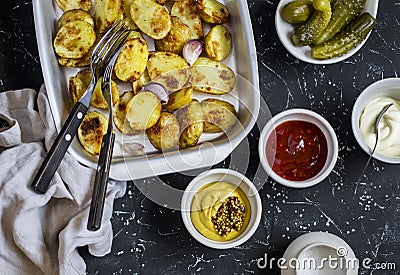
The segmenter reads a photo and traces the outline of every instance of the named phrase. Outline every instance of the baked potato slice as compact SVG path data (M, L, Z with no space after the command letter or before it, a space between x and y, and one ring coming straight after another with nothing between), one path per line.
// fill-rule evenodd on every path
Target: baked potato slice
M179 54L181 53L184 46L192 37L191 31L189 27L180 21L179 17L171 16L171 25L172 23L171 29L167 36L162 39L155 41L155 47L157 51L161 51L170 52L174 53Z
M132 2L132 0L121 0L121 10L122 20L126 23L130 30L137 30L138 28L136 24L134 22L131 16L130 11L130 6Z
M195 146L198 142L200 137L203 132L203 114L202 109L200 103L196 100L192 100L188 105L182 108L177 111L177 118L181 128L181 132L179 140L179 147L183 149L184 148L191 147Z
M231 51L232 45L232 40L231 35L228 29L222 25L216 25L210 29L209 33L205 36L205 51L209 58L216 61L222 61L228 57Z
M178 121L174 115L168 112L162 112L159 119L156 124L152 127L146 130L147 136L152 145L156 148L161 151L165 151L177 148L179 140L180 132L180 127Z
M148 73L147 68L146 68L142 74L139 79L133 82L132 83L132 89L135 95L136 94L143 88L143 87L151 82L151 80Z
M166 105L164 105L164 108L169 111L173 112L187 105L192 101L193 95L193 88L191 87L187 87L173 93L169 95L169 99Z
M138 31L131 31L127 37L126 40L129 41L127 40L132 40L136 38L138 38L142 40L147 43L145 39L144 39L142 34Z
M76 75L69 78L69 90L71 105L74 106L78 101L86 90L90 82L91 78L91 71L89 70L81 70L83 71L79 71Z
M57 4L60 8L61 10L66 11L75 9L79 9L85 11L89 11L89 8L90 10L92 4L92 0L56 0Z
M58 63L62 66L63 66L71 68L79 68L89 66L92 53L93 53L94 49L101 38L101 36L100 35L96 33L96 38L95 42L90 49L83 57L78 59L70 58L66 58L58 56L57 57Z
M97 30L101 33L105 33L117 20L122 19L122 15L121 0L95 0L94 3L94 19Z
M187 83L189 79L190 75L190 68L187 62L183 58L176 54L168 52L154 52L149 58L147 65L147 69L151 80L160 84L167 88L170 91L175 91L179 90L184 87Z
M64 12L58 20L57 23L57 28L59 29L67 23L74 21L78 21L78 20L87 22L89 24L94 28L94 21L90 14L82 10L78 9L74 9L72 10L68 10Z
M171 28L171 19L169 14L167 10L162 6L156 3L151 0L132 0L130 8L131 17L140 30L147 35L154 39L162 39L167 35Z
M175 16L179 18L181 22L188 26L191 31L191 39L201 39L203 36L203 28L201 18L198 14L195 0L183 0L179 1L175 1L171 9L171 16Z
M69 58L73 58L77 59L82 57L89 52L96 40L96 35L92 26L87 22L78 20L78 21L69 22L59 29L54 40L54 47L55 51L60 57Z
M126 111L126 117L128 121L131 128L136 131L142 131L147 129L151 127L156 124L160 116L161 112L161 103L158 97L154 94L150 92L144 91L135 95L128 103Z
M102 109L106 109L108 108L108 104L105 98L101 89L101 87L102 77L100 77L97 82L91 98L90 104L95 107L98 108ZM119 90L118 85L113 80L111 83L112 91L111 89L112 100L113 104L118 101L119 97Z
M126 114L127 106L129 102L133 97L134 93L130 91L123 93L116 102L113 108L113 115L114 123L118 130L123 134L133 135L138 133L139 132L134 130L130 127L129 123L126 118Z
M128 40L125 45L118 57L115 66L114 70L115 74L121 81L128 82L133 82L140 78L140 77L146 68L147 64L148 56L148 47L146 41L140 38L133 38L135 39Z
M168 1L166 0L152 0L152 1L157 3L158 4L163 5Z
M213 24L223 24L228 22L229 20L229 12L227 8L221 3L215 0L197 0L196 2L199 15L205 22Z
M79 72L74 76L69 78L69 85L70 97L72 105L75 105L76 103L81 97L88 87L91 80L91 70L83 70ZM102 77L97 82L91 98L90 104L95 107L102 109L107 109L108 105L106 99L105 99L101 90L101 85ZM119 95L119 89L117 84L112 80L112 92L113 102L117 102Z
M217 61L214 61L208 58L203 57L199 57L195 62L191 68L191 82L192 86L195 91L218 95L223 94L230 92L233 88L235 84L235 75L233 71L227 66Z
M57 56L57 60L59 64L60 65L65 67L74 68L79 68L88 66L90 63L90 59L92 52L93 51L90 51L81 58L77 59L60 57L61 56Z
M167 36L162 39L155 41L155 46L157 51L171 52L173 53L180 54L182 51L184 45L191 39L192 35L190 28L183 23L179 18L175 16L171 16L171 29L167 35Z
M237 121L237 113L234 106L228 102L222 100L216 99L206 99L201 102L201 105L204 116L204 125L203 129L205 133L215 133L222 132L226 133Z
M98 155L100 152L103 135L107 133L108 122L107 118L102 114L98 112L94 111L95 112L88 112L85 116L78 130L78 137L79 141L85 150L94 155Z

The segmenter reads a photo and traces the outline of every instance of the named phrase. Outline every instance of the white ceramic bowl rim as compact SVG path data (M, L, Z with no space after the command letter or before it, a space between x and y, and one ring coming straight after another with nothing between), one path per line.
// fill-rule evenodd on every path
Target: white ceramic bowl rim
M320 115L310 110L298 108L294 108L282 112L274 116L265 126L260 135L258 151L259 149L260 163L268 174L277 182L285 186L296 188L306 188L317 184L324 180L331 172L335 166L338 155L338 143L336 134L330 124ZM295 121L297 120L311 122L317 126L323 133L327 141L328 151L327 159L325 165L319 173L310 179L302 181L291 181L283 178L273 171L266 158L265 148L267 139L276 127L282 123L288 121ZM311 118L307 121L305 117Z
M368 154L370 153L370 148L365 142L362 134L359 127L359 120L362 113L368 103L374 99L385 96L389 96L400 100L400 78L386 78L373 83L363 90L355 102L352 113L351 121L353 133L358 143L363 150ZM400 164L400 157L393 157L385 156L376 152L373 154L373 158L386 163L396 164Z
M182 197L181 204L181 213L184 224L189 233L199 242L209 247L219 249L226 249L234 247L244 243L253 235L257 228L261 219L262 206L260 197L258 191L252 182L246 177L237 171L221 168L209 170L200 174L193 179L187 187ZM242 184L249 188L248 192L242 188L248 199L251 206L251 215L249 223L243 233L234 239L223 242L210 240L201 234L194 226L190 218L190 209L193 198L198 189L206 184L210 183L210 181L203 180L214 176L220 178L227 182L238 186ZM237 179L234 182L230 181L229 177Z

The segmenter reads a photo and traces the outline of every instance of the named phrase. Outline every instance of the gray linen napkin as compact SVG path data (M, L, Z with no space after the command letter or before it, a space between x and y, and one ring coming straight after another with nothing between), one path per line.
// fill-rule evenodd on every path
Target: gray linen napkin
M30 89L11 91L0 93L0 117L10 125L0 129L0 265L0 274L85 274L85 263L77 251L77 247L88 245L90 253L96 256L102 256L110 252L112 243L113 234L110 219L112 212L114 198L123 196L126 188L125 184L111 181L108 188L101 230L92 233L86 229L92 189L94 178L94 170L80 164L67 153L51 183L47 192L43 195L37 194L30 189L30 185L37 170L56 136L56 132L45 88L43 86L38 93Z

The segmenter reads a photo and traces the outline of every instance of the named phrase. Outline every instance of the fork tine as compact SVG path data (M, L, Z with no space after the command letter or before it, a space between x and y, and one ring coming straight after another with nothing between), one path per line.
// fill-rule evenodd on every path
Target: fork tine
M111 80L112 73L116 59L117 59L125 44L119 43L118 47L116 49L110 56L110 59L104 64L107 64L103 77L103 81L106 82ZM121 40L124 41L126 37L129 33Z
M94 59L95 56L97 56L99 51L104 48L105 44L107 44L107 43L109 39L112 35L113 34L115 29L119 26L119 28L115 31L117 31L124 25L120 25L120 24L122 21L122 19L116 21L112 27L106 32L97 44L93 51L91 58Z
M130 32L129 30L124 30L118 37L114 39L112 43L108 48L106 52L105 52L102 58L102 62L104 62L104 64L107 64L115 52L119 51L119 50L126 39Z
M99 61L98 59L102 60L101 59L106 55L107 51L110 47L110 43L113 43L116 39L117 41L126 30L125 24L121 24L119 28L114 32L112 34L107 40L100 50L100 51L96 57L97 57L97 60L94 62L98 62Z

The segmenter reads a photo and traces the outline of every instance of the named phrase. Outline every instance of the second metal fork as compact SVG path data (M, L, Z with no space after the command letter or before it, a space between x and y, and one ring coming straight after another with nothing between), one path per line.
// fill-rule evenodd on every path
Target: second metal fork
M123 48L123 45L113 56L108 63L103 76L101 88L104 96L108 104L109 110L108 126L107 133L103 136L100 154L97 167L95 180L94 184L91 204L89 214L87 229L93 231L100 229L108 182L110 166L112 158L114 144L115 138L113 116L112 86L112 81L111 79L114 66L120 52Z
M92 54L90 62L90 66L92 73L91 81L85 92L80 99L74 106L52 146L37 173L31 185L32 189L38 193L45 193L51 180L59 166L77 131L81 123L81 122L88 110L91 97L96 83L99 77L104 72L103 64L108 62L115 52L123 42L129 33L124 23L120 20L106 33L96 46Z

